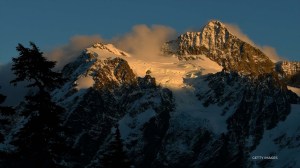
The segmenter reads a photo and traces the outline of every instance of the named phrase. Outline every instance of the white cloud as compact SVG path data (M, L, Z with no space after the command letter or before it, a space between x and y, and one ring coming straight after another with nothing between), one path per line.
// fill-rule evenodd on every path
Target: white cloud
M160 54L160 50L163 43L175 37L175 30L169 27L158 25L156 25L149 27L145 25L138 25L133 27L132 31L120 37L116 37L112 39L112 41L117 47L126 51L136 56L137 57L143 57L146 59L157 59Z
M244 34L241 30L236 24L224 23L227 29L233 34L242 40L252 45L256 45L255 44L246 34Z

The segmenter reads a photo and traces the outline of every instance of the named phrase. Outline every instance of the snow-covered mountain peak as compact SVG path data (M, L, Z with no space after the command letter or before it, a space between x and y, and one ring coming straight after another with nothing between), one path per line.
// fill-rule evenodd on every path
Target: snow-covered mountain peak
M209 22L203 27L201 31L197 32L187 32L181 35L175 40L170 41L165 43L162 47L162 51L167 55L177 55L179 59L191 59L191 54L192 56L199 55L204 55L216 62L220 65L224 67L225 70L236 71L246 75L257 75L265 73L269 73L274 71L274 63L261 51L255 47L240 39L234 35L227 29L225 25L219 21L214 20Z
M239 39L237 35L233 32L228 29L226 25L227 24L225 24L218 20L210 20L206 25L202 27L201 31L198 33L207 34L217 34L221 32L226 32L228 37L230 35L232 37Z
M130 58L129 54L117 48L112 44L96 43L90 47L85 49L79 57L74 61L68 64L64 67L62 71L65 77L69 79L69 82L66 84L68 89L73 88L78 90L91 88L92 87L96 87L100 88L105 85L110 86L118 85L124 83L130 83L135 77L132 71L129 67L126 59Z
M223 23L217 20L213 20L209 21L202 29L202 32L206 31L210 29L210 30L214 30L215 31L219 29L227 29Z
M217 20L211 20L205 25L209 25L212 26L216 25L220 26L225 27L225 23L224 25L221 21Z
M194 46L198 47L203 46L215 53L215 49L220 47L225 44L229 37L229 32L225 26L224 24L219 21L210 21L209 23L204 26L200 32L187 32L181 35L178 39L178 40L181 44L180 48L181 47L190 46ZM187 53L182 53L185 54Z
M93 45L92 46L92 47L87 48L86 51L88 53L95 54L101 57L112 56L112 55L126 57L130 57L130 55L124 51L120 50L117 48L112 44L105 44L101 43L97 43Z
M79 73L77 74L89 74L91 69L95 69L104 63L104 64L109 60L119 58L127 62L137 77L144 77L147 71L150 72L151 70L151 76L155 78L158 84L162 85L169 88L179 88L183 86L183 78L190 76L194 76L198 73L205 74L218 72L222 70L222 67L215 62L211 60L204 55L198 55L196 59L192 60L180 61L175 57L157 56L157 59L148 60L149 59L132 54L132 55L126 52L119 49L112 44L96 43L90 47L85 49L83 53L75 62L77 62L75 67Z

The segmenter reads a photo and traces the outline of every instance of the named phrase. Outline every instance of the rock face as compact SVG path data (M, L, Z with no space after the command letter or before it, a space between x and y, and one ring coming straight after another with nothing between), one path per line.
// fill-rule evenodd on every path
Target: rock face
M284 61L280 62L277 64L278 68L278 70L284 73L284 75L288 76L292 76L300 72L300 62L292 61Z
M280 121L284 121L289 114L291 109L290 104L293 103L297 103L297 95L288 90L284 84L279 82L271 75L266 74L253 78L242 76L235 72L228 73L226 72L220 72L218 73L192 79L186 79L186 82L196 88L196 94L199 100L205 107L210 108L216 106L220 107L218 115L223 117L227 130L217 136L211 133L209 146L202 147L201 151L213 151L214 155L208 156L201 152L197 153L202 157L202 161L194 161L200 167L231 167L242 166L247 167L251 166L251 160L249 154L252 151L259 145L264 134L264 130L269 130L274 128ZM202 86L198 84L202 82ZM208 87L202 87L206 85Z
M276 69L279 74L279 75L283 80L284 81L289 85L300 88L300 62L292 61L281 61L283 62L278 62L276 65Z
M166 54L173 54L178 55L179 59L190 59L189 55L205 55L214 61L221 65L227 70L237 71L244 74L249 74L256 75L260 74L273 72L274 67L274 63L263 53L260 50L241 40L229 32L229 31L224 24L218 21L212 21L205 25L200 32L188 32L179 36L176 40L170 41L164 44L162 51Z

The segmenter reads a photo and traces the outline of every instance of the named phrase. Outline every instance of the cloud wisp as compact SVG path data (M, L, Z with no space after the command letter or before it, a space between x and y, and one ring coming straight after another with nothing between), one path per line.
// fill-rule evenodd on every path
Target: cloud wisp
M160 50L163 43L175 37L176 31L170 27L159 25L148 26L146 25L135 25L131 31L123 35L111 38L110 40L103 39L100 35L84 36L76 36L72 37L68 43L64 45L55 48L45 53L46 57L57 62L56 68L60 70L63 66L72 61L79 56L84 49L98 42L111 43L117 47L137 57L141 58L143 57L149 59L157 59L160 54Z
M51 50L52 51L45 52L45 56L51 60L52 60L57 62L56 67L58 69L60 69L65 65L70 62L74 61L81 53L84 49L98 42L101 42L105 40L99 35L86 36L82 35L80 36L76 35L78 36L73 36L67 44L57 47Z
M160 56L160 50L163 43L169 40L174 38L176 34L176 31L172 28L160 25L154 25L150 27L149 27L145 25L138 25L133 27L132 31L122 36L113 38L111 41L114 44L119 48L125 51L130 53L139 58L143 57L151 60L156 59Z
M224 23L227 29L233 34L242 40L258 48L259 49L269 57L273 62L277 62L279 61L286 60L283 57L278 55L275 48L272 47L267 45L262 46L255 43L244 33L242 31L236 24L226 23Z

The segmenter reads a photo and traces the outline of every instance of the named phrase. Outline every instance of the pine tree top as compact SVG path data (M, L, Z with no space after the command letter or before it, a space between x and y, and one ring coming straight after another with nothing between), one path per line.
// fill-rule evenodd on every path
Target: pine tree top
M43 55L43 51L42 53L37 46L32 42L30 42L30 44L31 48L27 48L22 45L23 44L19 44L16 48L19 53L19 57L15 58L12 59L13 63L12 68L12 70L16 76L16 78L10 82L13 83L11 84L18 85L16 84L23 81L27 81L31 84L27 85L27 87L38 87L40 91L53 89L54 88L60 86L64 81L62 77L62 74L57 72L52 71L52 70L55 66L56 62L52 61L48 61Z

